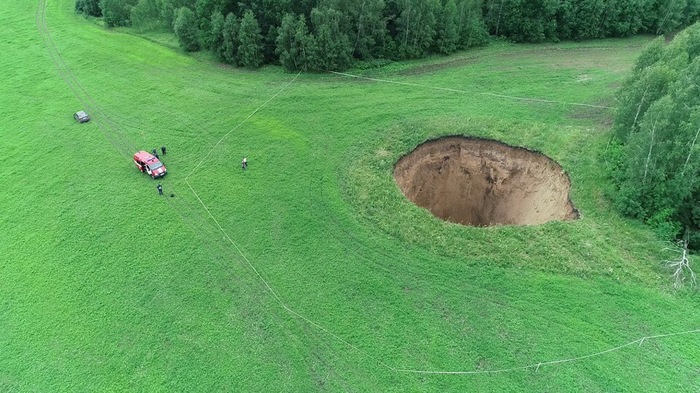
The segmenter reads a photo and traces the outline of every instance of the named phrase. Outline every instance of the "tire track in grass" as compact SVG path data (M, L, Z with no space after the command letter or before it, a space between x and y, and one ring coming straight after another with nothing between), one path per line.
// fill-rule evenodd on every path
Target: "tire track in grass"
M64 59L61 55L50 33L46 20L46 11L47 7L46 0L39 0L35 17L35 21L43 44L49 53L52 62L59 76L69 88L87 111L94 113L104 114L87 92L71 72ZM111 143L117 152L125 158L130 157L129 150L134 148L124 136L119 133L115 132L113 124L109 124L109 118L104 116L108 123L106 128L99 122L98 127L107 140Z

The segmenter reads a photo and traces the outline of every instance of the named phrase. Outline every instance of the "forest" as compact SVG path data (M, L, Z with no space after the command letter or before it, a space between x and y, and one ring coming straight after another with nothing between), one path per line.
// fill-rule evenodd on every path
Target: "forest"
M77 12L90 16L102 16L107 27L131 26L140 31L169 30L177 36L181 47L187 51L211 51L222 63L254 69L265 64L279 64L289 71L328 70L342 70L357 64L381 64L386 61L421 58L433 54L447 54L485 44L490 36L524 43L549 42L628 36L636 34L668 34L694 23L700 14L700 0L346 0L77 0L75 6Z
M661 237L670 240L680 237L687 248L700 249L700 161L698 143L700 132L700 24L695 24L678 34L671 43L666 44L661 36L648 46L640 56L632 72L618 93L619 105L613 129L613 137L606 155L610 170L617 187L613 197L619 210L625 214L643 220L652 226Z

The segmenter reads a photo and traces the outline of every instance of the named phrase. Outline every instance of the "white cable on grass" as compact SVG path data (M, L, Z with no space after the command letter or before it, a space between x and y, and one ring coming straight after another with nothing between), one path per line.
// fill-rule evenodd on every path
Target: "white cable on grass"
M522 101L540 102L545 103L558 104L574 106L579 106L603 109L613 109L613 107L599 105L580 103L575 103L560 101L523 97L512 96L486 92L473 92L457 89L433 86L407 82L394 81L390 80L366 77L358 75L332 71L328 71L329 73L354 78L378 82L396 84L445 91L467 94L476 94Z
M297 79L301 72L301 71L295 75L294 78L285 85L277 92L252 112L248 116L235 126L223 136L220 139L204 157L200 161L195 167L185 178L186 181L209 156L222 141L229 135L247 121L276 97Z
M267 289L273 296L282 308L291 314L306 322L331 336L364 356L373 360L385 367L394 369L382 361L370 355L366 352L319 324L311 320L287 306L276 292L262 276L259 272L237 245L231 238L205 204L187 180L184 180L197 199L205 210L213 220L228 242L230 242L246 263L254 272Z
M418 374L449 374L456 375L493 374L511 372L521 370L525 370L534 368L537 372L543 366L554 365L577 361L598 356L619 350L628 346L639 343L640 347L645 340L649 340L681 335L700 333L700 328L681 332L653 335L655 336L646 336L624 344L605 350L581 356L537 363L518 367L489 370L450 371L432 370L404 369L394 367L373 356L324 327L318 323L313 321L287 306L276 292L264 278L228 234L200 197L187 180L184 180L197 199L205 210L214 221L226 240L231 243L246 263L254 272L258 278L272 295L282 308L291 314L324 332L366 357L376 362L386 368L394 372Z

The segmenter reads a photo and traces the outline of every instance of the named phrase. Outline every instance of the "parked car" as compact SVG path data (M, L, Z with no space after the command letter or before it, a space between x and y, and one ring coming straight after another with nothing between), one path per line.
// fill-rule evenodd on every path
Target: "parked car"
M84 123L90 121L90 118L88 114L84 111L79 111L74 114L74 119L80 123Z
M144 172L151 176L153 179L165 176L167 172L167 169L160 160L150 153L145 151L140 151L134 154L134 162L137 168L142 172Z

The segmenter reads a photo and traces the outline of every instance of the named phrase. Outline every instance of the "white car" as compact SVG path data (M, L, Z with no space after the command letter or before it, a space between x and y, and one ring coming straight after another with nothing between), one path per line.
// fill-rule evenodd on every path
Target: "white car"
M74 114L74 119L80 123L84 123L89 121L90 119L89 115L84 111L79 111Z

